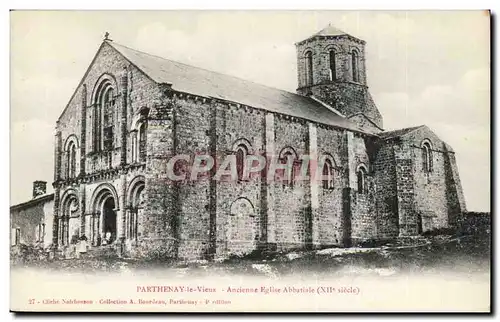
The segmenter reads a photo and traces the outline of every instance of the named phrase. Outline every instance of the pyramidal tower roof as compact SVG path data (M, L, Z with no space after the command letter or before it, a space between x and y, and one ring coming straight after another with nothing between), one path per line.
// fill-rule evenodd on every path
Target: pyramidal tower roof
M330 36L347 35L347 33L329 24L329 25L311 36L311 37L316 36Z
M317 32L303 40L298 43L300 43L304 42L306 40L314 38L320 36L318 37L338 36L342 36L344 35L359 40L363 42L362 40L349 34L344 31L337 28L329 24L329 25Z

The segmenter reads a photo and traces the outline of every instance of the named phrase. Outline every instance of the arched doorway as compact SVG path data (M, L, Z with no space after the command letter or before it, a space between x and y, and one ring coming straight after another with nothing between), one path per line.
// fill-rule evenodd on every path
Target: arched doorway
M102 205L102 210L101 210L103 221L103 239L102 244L108 244L112 243L116 240L117 232L117 219L115 203L113 197L109 195L104 201Z
M67 246L71 244L75 244L79 238L80 232L80 224L79 201L77 195L72 191L65 193L62 199L61 206L61 215L58 219L58 242L60 245Z
M105 183L99 186L95 191L91 199L92 210L92 214L89 225L90 231L90 238L92 245L98 246L101 245L107 245L111 244L117 240L119 228L117 220L118 218L117 214L119 209L119 204L115 188L111 184Z
M257 248L259 225L258 218L255 214L254 207L248 199L244 198L238 198L231 206L227 222L227 231L226 235L227 245L227 250L229 254L241 256L252 252Z

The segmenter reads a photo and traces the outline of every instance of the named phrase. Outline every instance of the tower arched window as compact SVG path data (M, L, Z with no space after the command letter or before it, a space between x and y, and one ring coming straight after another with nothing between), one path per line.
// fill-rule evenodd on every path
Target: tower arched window
M432 172L432 168L433 164L432 150L431 146L429 142L424 142L422 146L422 150L423 166L424 172L428 173Z
M243 176L245 159L248 153L248 151L245 145L241 144L237 146L235 153L236 157L237 175L239 181L243 180Z
M147 125L145 122L140 125L139 130L139 138L138 151L137 155L139 156L139 161L141 162L145 162L146 160L146 151L147 135L146 130L147 132Z
M306 81L306 85L309 86L313 84L313 70L312 53L311 51L307 51L305 55L305 63Z
M331 81L335 81L337 79L336 72L336 53L333 49L329 51L329 65L330 79Z
M99 85L94 103L93 128L93 150L97 152L104 149L109 150L113 148L114 132L115 95L115 92L109 80L105 80Z
M358 62L359 57L357 51L353 50L351 53L351 60L352 78L353 82L359 82L359 60Z
M323 189L332 189L334 186L334 180L333 165L330 159L326 159L323 165L322 173L323 175L322 186L323 184Z
M68 166L69 166L68 173L68 177L71 178L75 178L76 176L76 147L74 143L72 142L71 141L68 151L68 155L69 159Z
M367 173L366 168L362 165L363 166L359 166L357 172L357 187L358 193L363 194L367 192L367 188L366 177Z

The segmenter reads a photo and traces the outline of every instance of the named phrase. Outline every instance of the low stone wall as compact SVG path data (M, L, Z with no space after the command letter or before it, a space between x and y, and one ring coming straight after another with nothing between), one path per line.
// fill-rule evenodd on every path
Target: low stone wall
M464 215L464 219L463 223L462 230L465 234L472 234L491 233L491 216L489 212L466 212Z

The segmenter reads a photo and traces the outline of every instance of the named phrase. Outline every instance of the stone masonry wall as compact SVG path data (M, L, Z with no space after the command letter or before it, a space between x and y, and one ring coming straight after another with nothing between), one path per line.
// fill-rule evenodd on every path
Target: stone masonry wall
M413 162L413 175L415 182L414 188L415 198L415 206L416 216L420 216L422 224L423 231L449 227L448 211L450 205L448 201L449 173L447 169L449 162L445 143L440 140L436 135L431 132L428 128L424 127L403 137L403 143L411 150ZM428 172L424 171L424 160L421 145L424 139L430 140L432 147L432 171Z
M455 154L449 150L449 148L445 147L447 152L445 156L445 163L446 187L448 206L448 225L457 229L462 229L465 221L465 215L467 212L466 206L456 161Z
M132 151L128 133L141 108L152 108L160 99L160 89L158 85L132 65L108 44L104 43L101 47L88 71L62 114L58 123L58 130L61 134L62 150L65 142L69 137L76 137L79 144L81 137L81 116L86 116L85 145L87 154L84 170L88 177L85 189L81 193L80 198L84 203L81 208L85 213L85 217L81 218L82 233L90 230L90 217L93 208L91 204L92 188L106 182L112 182L118 192L118 198L115 202L120 210L117 215L118 219L117 227L120 233L123 229L123 220L125 208L129 203L126 199L125 189L133 178L138 175L142 175L142 167L131 168L125 171L121 179L116 183L118 172L101 175L112 168L116 171L120 167L121 141L123 128L127 131L125 135L126 149L125 154L127 163L131 162ZM95 153L92 149L92 132L94 112L92 106L96 88L103 77L108 77L111 81L115 91L115 108L113 113L114 127L114 149L103 153ZM143 215L138 221L139 236L149 238L153 231L165 225L151 225L155 220L145 220ZM126 126L122 128L121 123L121 108L124 103L122 86L127 86L126 95ZM67 159L63 152L55 152L61 154L61 166L57 168L60 172L60 178L64 180L67 166ZM70 182L61 181L61 194L74 184ZM82 101L87 103L87 113L81 113ZM155 133L154 126L162 123L154 119L151 124ZM125 76L127 83L120 82L120 78ZM77 168L80 157L77 149ZM152 135L150 139L154 141L158 136ZM86 100L80 96L86 92ZM149 194L155 194L150 189ZM155 207L149 207L150 212Z
M10 228L20 228L20 234L19 243L27 245L32 245L41 240L37 233L39 223L40 224L45 224L45 234L43 237L45 247L52 242L52 235L51 233L52 229L53 199L48 199L50 200L40 201L33 205L23 208L11 211L10 216ZM10 234L13 233L11 229ZM11 236L12 241L13 236Z
M177 212L178 197L175 184L168 179L166 170L168 161L175 153L174 137L175 129L174 107L175 101L164 96L159 103L151 109L148 120L147 143L147 148L144 197L146 201L144 208L144 218L139 219L143 227L143 234L138 243L138 249L142 256L161 258L168 258L177 257L178 241L179 241L178 230L179 226Z
M191 180L188 173L186 180L177 182L178 201L176 217L178 217L179 253L179 258L205 258L208 253L210 244L209 236L210 230L210 183L207 173L199 175L197 180ZM176 142L176 154L187 154L191 159L191 164L194 159L195 155L210 155L209 145L210 141L209 130L210 132L210 105L202 102L193 98L184 99L180 98L175 104L176 124L175 138Z
M324 84L318 85L311 87L311 93L317 98L333 107L347 117L349 117L354 114L363 113L380 128L383 128L383 118L376 106L371 99L367 87L357 84L336 82L338 83ZM358 125L363 128L363 122ZM365 120L360 121L365 122Z
M275 212L276 220L276 240L278 249L286 249L304 247L308 239L307 232L309 224L306 219L310 216L310 187L308 182L302 181L297 181L291 186L274 181L274 193L273 200ZM307 124L292 121L278 116L275 120L275 150L277 156L286 147L292 147L299 157L308 153L308 129Z
M383 119L370 95L366 83L365 47L363 42L351 38L347 36L338 36L336 37L319 37L297 44L297 57L298 87L297 92L302 95L313 95L328 104L334 107L343 114L348 117L354 114L362 112L376 124L375 131L377 132L383 128ZM306 65L305 53L312 52L313 72L312 70L313 80L312 84L307 84ZM355 82L352 75L351 57L350 53L355 50L359 53L358 62L358 70L359 80ZM330 60L329 51L333 48L336 52L336 79L330 80ZM353 121L361 121L360 127L364 128L370 126L360 119L356 119Z
M397 236L412 236L436 229L458 227L465 207L462 191L454 154L449 147L434 134L429 128L425 126L395 138L377 142L377 150L373 165L377 190L376 206L377 210L377 229L379 238L393 238ZM430 172L425 171L422 144L426 140L432 144L432 168Z
M398 144L398 140L389 140L380 143L373 163L374 181L374 191L376 192L375 201L377 233L377 237L383 239L396 238L399 234L398 201L397 199L396 170L394 147Z
M319 181L319 222L317 226L319 230L319 243L322 245L342 245L342 232L344 228L342 219L343 213L342 193L344 185L346 181L345 176L347 175L342 164L344 160L342 153L343 145L343 131L336 130L328 128L318 127L318 156L327 155L332 156L335 162L334 179L334 185L332 189L324 189Z
M130 129L132 121L141 107L151 107L154 101L158 99L160 92L158 85L127 61L115 50L110 46L104 43L81 83L87 85L86 138L86 149L87 153L86 166L86 173L92 173L103 170L108 169L110 163L107 155L92 153L92 145L93 139L92 134L93 116L91 104L93 104L92 97L100 77L104 74L110 75L115 81L115 95L119 95L121 91L119 78L125 71L128 76L127 129ZM80 145L81 121L81 96L83 92L83 86L79 86L60 118L58 124L58 129L61 133L62 147L70 136L76 136ZM119 126L121 99L117 96L114 115L114 149L112 153L111 167L117 167L120 163L120 142L121 130ZM130 141L127 145L127 159L130 160L131 156ZM64 180L65 165L60 169ZM79 160L79 150L77 150L77 160ZM125 66L129 69L124 71ZM62 162L66 164L64 158Z
M329 53L330 49L336 49L336 69L337 81L341 81L348 82L352 81L351 64L350 52L355 48L359 54L358 60L359 80L359 84L366 84L365 51L364 44L346 36L339 37L324 37L312 39L297 45L297 55L298 87L301 88L307 86L306 82L305 53L309 51L312 53L313 69L313 84L324 84L330 82L330 60Z
M400 236L412 236L418 234L418 221L415 204L415 187L414 173L413 169L415 160L413 158L413 149L404 144L394 145L395 164L396 170L396 186L397 192Z
M365 116L362 114L358 114L351 117L349 117L349 120L355 123L361 129L368 132L373 133L378 133L382 130L378 127L371 121Z
M217 239L217 256L226 256L232 253L248 253L258 248L264 234L263 229L264 224L262 220L263 215L261 194L262 178L258 176L235 182L231 180L218 181L216 187ZM239 143L249 145L249 154L263 155L265 130L264 129L264 112L233 105L217 104L216 111L217 162L219 166L226 156L235 153L234 148ZM238 211L240 203L251 209L247 212L243 211L241 215L232 212Z
M351 237L354 243L368 239L375 238L377 233L376 220L374 202L376 193L374 189L373 174L370 157L366 148L365 137L355 134L353 142L354 155L352 169L357 170L359 165L364 165L367 171L366 180L366 188L364 192L357 189L357 185L351 190L351 210L352 214L351 223Z

